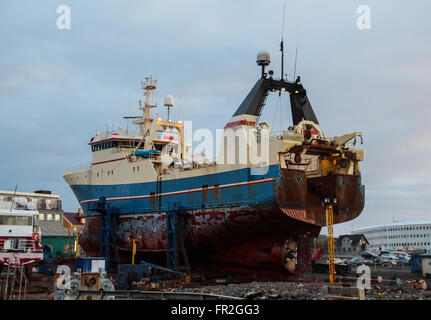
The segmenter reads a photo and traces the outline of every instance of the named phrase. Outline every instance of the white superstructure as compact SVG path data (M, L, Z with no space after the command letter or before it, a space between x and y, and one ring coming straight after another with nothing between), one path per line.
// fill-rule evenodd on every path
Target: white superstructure
M363 234L369 242L372 251L387 250L407 250L424 249L427 253L431 252L431 221L414 221L412 222L398 222L355 229L351 234Z
M24 200L20 203L16 198L13 202L0 202L0 265L22 265L36 262L43 259L43 251L40 245L41 237L41 230L39 226L39 211L28 209L26 202L23 209Z

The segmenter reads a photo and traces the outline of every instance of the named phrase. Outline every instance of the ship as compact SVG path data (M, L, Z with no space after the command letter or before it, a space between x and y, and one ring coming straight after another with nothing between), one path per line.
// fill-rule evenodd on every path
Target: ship
M130 263L132 252L145 261L161 261L169 251L169 214L182 211L181 244L188 265L215 265L250 270L274 270L288 274L310 270L313 241L326 224L326 207L329 202L333 207L333 224L346 222L358 217L364 208L365 188L361 180L360 162L364 160L365 149L355 147L358 138L362 144L362 132L355 132L333 137L325 137L299 76L292 82L285 77L275 78L272 70L266 71L271 59L269 52L260 51L256 61L261 68L260 77L224 127L221 151L216 161L202 154L194 154L185 138L185 122L170 120L169 110L173 105L173 96L167 96L164 103L168 110L168 119L151 118L151 109L158 107L151 102L150 96L157 86L157 81L148 76L142 83L144 101L138 103L143 115L133 118L132 122L139 129L135 135L121 128L101 133L97 131L88 143L92 152L92 163L65 171L64 177L78 200L85 216L85 224L79 236L79 244L87 254L97 256L101 254L102 244L106 230L100 205L109 206L115 213L111 221L113 249L118 260ZM280 132L271 132L271 125L266 121L259 122L267 98L270 93L289 95L292 123ZM262 156L253 158L249 153L253 149ZM243 144L242 136L251 138Z
M39 225L39 213L35 207L30 206L25 198L17 198L12 201L0 201L0 268L5 267L26 266L31 268L34 263L43 260L43 250L41 244L41 229Z

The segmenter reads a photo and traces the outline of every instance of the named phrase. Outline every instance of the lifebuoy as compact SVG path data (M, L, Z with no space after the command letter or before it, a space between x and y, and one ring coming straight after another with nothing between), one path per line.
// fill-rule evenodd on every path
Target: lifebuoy
M32 238L34 241L38 241L40 237L39 233L35 232L32 234Z

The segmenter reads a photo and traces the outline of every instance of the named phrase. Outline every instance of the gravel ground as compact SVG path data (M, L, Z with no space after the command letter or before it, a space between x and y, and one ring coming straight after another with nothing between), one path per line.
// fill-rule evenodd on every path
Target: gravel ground
M431 291L417 288L412 288L405 285L401 286L395 286L397 285L390 286L378 285L374 285L371 289L366 292L367 299L372 300L431 300Z
M175 289L174 291L202 293L232 296L248 299L267 300L326 300L325 289L330 284L326 283L278 282L252 282L250 283L234 284L207 286L192 288ZM372 285L370 289L366 290L366 300L431 300L431 291L418 288L411 288L403 284L402 286L380 284L378 285ZM340 287L340 284L335 285Z
M287 282L283 281L275 282L255 282L236 284L225 284L205 286L191 288L175 289L179 291L201 293L207 293L239 297L249 299L290 300L322 300L326 299L326 292L325 288L329 285L327 281L329 275L320 273L311 273L304 277L310 281L306 282ZM415 288L410 287L405 283L410 280L420 281L421 277L419 273L411 273L411 266L370 266L371 271L371 275L375 280L379 276L385 281L376 285L372 285L370 289L366 290L366 299L373 300L431 300L431 279L426 279L427 289ZM355 280L357 276L355 267L352 267L349 277L354 287L356 286ZM398 277L403 285L400 286L396 285L395 281ZM386 280L392 280L392 285ZM341 286L341 283L337 283L336 286Z
M239 297L249 299L287 299L292 300L296 299L307 300L318 300L323 299L322 284L316 283L276 282L250 282L252 283L230 284L224 285L204 286L196 288L190 288L176 289L175 291L203 293L207 293Z

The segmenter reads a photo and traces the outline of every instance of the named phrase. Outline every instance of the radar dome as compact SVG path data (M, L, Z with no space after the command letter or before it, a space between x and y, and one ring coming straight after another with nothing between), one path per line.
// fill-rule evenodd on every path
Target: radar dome
M258 65L265 66L270 64L270 53L266 51L261 51L257 54L257 58L256 62Z
M164 105L167 106L174 106L174 100L173 96L169 95L167 95L166 97L165 95L164 101Z

